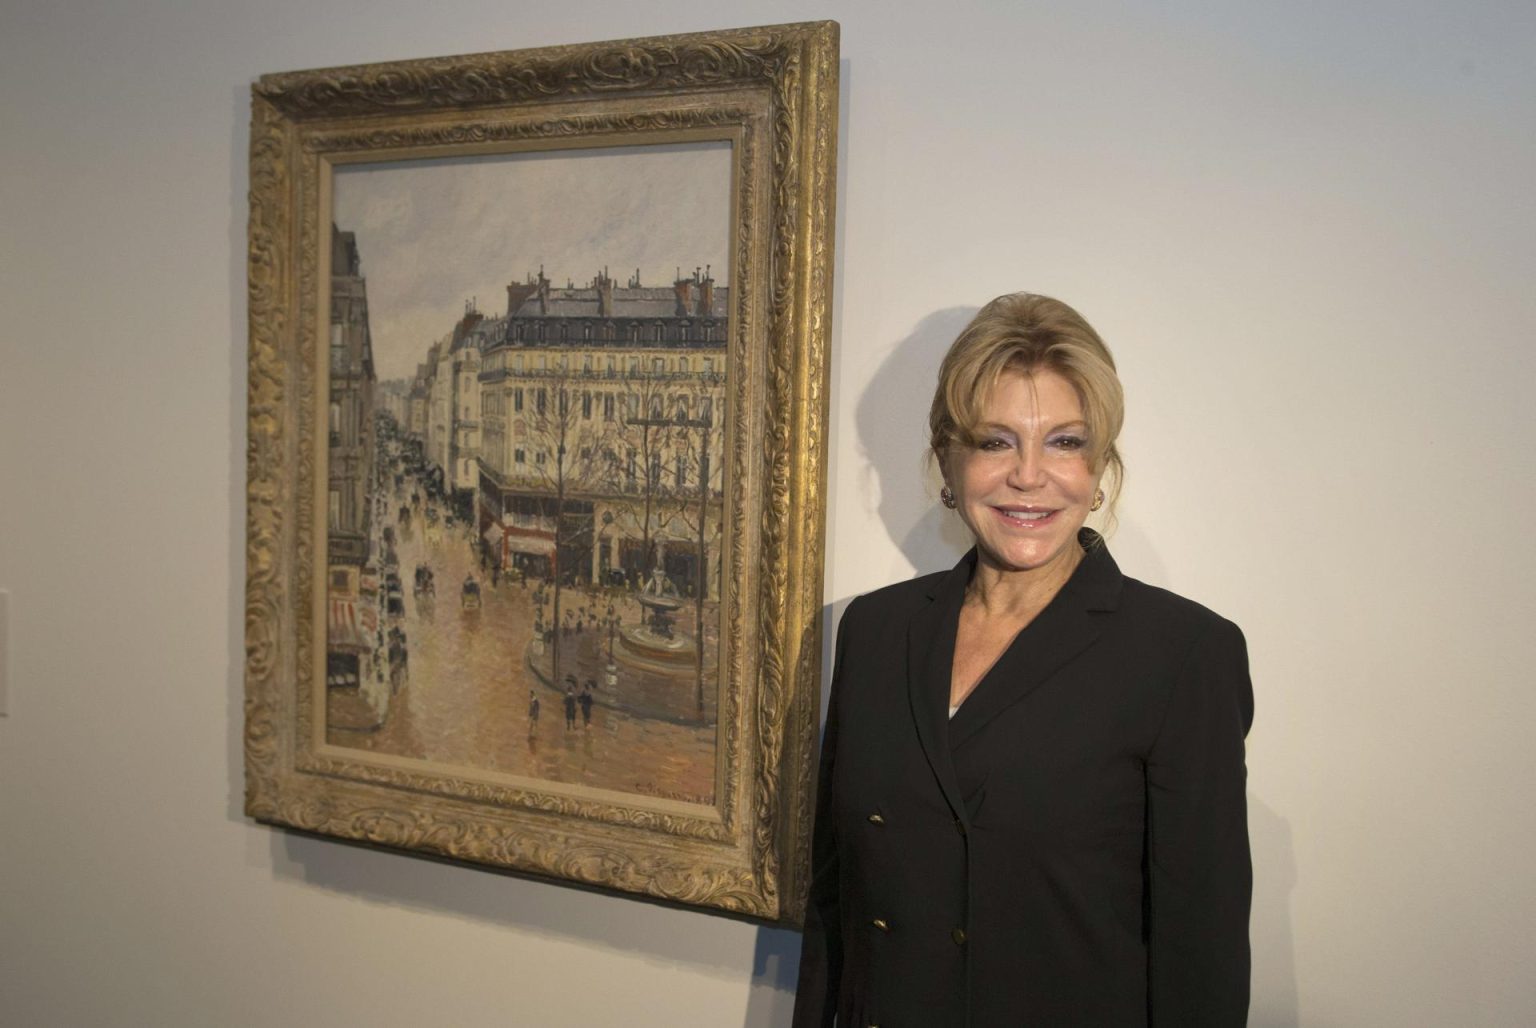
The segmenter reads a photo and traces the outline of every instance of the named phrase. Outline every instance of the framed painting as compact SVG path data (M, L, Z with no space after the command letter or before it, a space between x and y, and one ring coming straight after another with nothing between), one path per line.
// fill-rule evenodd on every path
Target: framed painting
M827 22L266 75L253 88L249 246L249 370L245 753L247 814L264 823L779 922L798 922L806 888L820 666L825 434L838 69L836 24Z

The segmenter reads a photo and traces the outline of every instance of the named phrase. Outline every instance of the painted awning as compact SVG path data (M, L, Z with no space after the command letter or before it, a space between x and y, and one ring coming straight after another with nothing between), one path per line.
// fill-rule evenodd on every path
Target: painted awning
M372 641L369 636L368 623L372 623L376 629L376 618L371 610L365 608L363 619L359 618L355 602L348 600L331 599L329 603L328 632L328 648L366 652L372 649Z
M535 531L514 529L507 530L506 536L508 549L513 552L545 556L552 555L555 551L555 543L552 535Z

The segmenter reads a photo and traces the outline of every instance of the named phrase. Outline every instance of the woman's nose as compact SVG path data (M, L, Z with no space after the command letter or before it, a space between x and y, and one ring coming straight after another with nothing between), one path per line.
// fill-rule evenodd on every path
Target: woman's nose
M1019 454L1010 471L1009 486L1023 490L1037 488L1043 484L1044 476L1042 455L1036 447L1020 447Z

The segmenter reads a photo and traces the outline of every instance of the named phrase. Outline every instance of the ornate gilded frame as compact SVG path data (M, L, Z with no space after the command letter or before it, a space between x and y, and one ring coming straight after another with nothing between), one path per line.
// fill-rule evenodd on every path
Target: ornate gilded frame
M837 25L820 22L267 75L253 85L249 201L249 349L245 721L246 814L264 823L731 913L766 922L799 923L806 890L820 670L826 419L838 78ZM316 584L326 571L324 396L325 378L326 176L340 155L385 159L487 152L500 146L664 139L705 125L735 141L735 176L726 519L732 541L723 564L719 787L712 807L639 796L594 795L455 768L383 762L329 744L315 725L314 689L324 691L325 621Z

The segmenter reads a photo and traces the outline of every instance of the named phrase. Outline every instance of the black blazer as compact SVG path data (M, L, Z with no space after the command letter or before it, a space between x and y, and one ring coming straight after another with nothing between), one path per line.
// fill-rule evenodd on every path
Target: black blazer
M841 618L821 766L810 891L794 1026L1141 1026L1188 1028L1245 1024L1248 1001L1251 871L1246 826L1244 739L1253 715L1245 643L1237 626L1193 602L1123 576L1097 536L1085 530L1086 557L1054 600L1013 642L950 720L947 705L959 611L975 562L974 550L954 568L856 598Z

